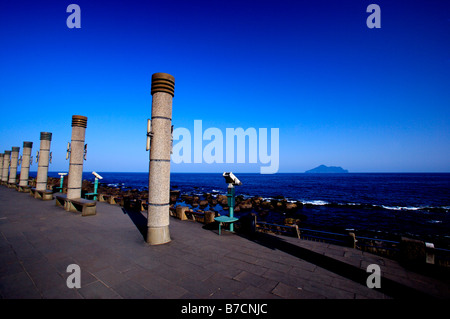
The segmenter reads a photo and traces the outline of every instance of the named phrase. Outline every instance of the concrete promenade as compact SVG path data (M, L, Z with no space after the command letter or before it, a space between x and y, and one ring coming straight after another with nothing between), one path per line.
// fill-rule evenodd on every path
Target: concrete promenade
M55 205L55 200L43 201L0 185L0 297L4 299L67 299L141 299L148 298L177 299L368 299L429 298L448 299L450 295L450 283L410 271L394 261L354 249L292 238L258 234L251 238L225 232L220 237L217 230L206 229L202 224L189 221L182 221L171 217L170 222L171 243L152 247L147 245L142 234L146 231L146 214L124 211L122 207L97 202L97 215L83 217L79 214L71 213ZM366 280L369 275L366 271L368 264L378 264L381 269L381 289L366 287ZM70 274L66 270L69 264L78 264L81 270L81 288L69 289L65 283Z

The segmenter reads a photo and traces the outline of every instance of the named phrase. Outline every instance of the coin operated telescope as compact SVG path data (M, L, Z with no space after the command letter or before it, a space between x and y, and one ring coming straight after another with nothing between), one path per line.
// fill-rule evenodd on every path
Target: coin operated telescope
M230 224L229 228L230 232L234 232L234 227L233 223L239 219L234 217L235 195L235 186L239 186L243 183L231 172L224 172L223 175L228 186L227 193L227 202L229 209L229 216L221 216L214 219L221 224L226 223ZM220 232L220 226L219 228L219 234Z
M93 199L96 200L97 200L98 190L98 183L99 179L103 179L103 177L99 175L99 174L94 171L92 173L95 177L94 188Z
M227 193L227 201L229 208L229 216L230 218L234 218L235 195L235 186L239 186L243 184L242 183L232 172L224 172L223 175L227 184L228 184ZM230 230L232 233L233 229L233 223L231 223L230 226Z
M85 196L87 198L91 196L93 197L93 200L97 200L98 190L98 181L99 179L103 179L103 177L99 175L99 174L94 171L92 173L95 177L94 188L94 192L92 193L86 193Z

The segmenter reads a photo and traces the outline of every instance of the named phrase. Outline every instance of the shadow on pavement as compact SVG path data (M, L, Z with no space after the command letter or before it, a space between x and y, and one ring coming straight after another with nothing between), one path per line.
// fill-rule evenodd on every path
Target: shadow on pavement
M140 212L134 210L122 208L123 213L127 215L128 215L137 228L139 232L140 232L144 239L144 241L146 241L147 231L147 218Z
M366 281L370 273L346 263L287 242L281 238L268 234L258 232L250 234L238 234L239 236L264 246L273 250L279 250L308 262L356 282L362 285L366 286ZM394 298L399 299L429 299L434 297L425 293L383 277L381 279L381 288L376 288L381 292Z

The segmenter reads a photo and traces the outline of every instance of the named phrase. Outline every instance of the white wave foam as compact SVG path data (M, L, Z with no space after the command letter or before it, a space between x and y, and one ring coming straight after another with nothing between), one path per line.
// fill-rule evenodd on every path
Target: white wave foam
M397 206L392 206L380 205L385 209L390 210L394 210L398 211L407 210L414 211L419 210L425 208L423 207L413 207L409 206L405 207Z
M302 201L303 204L307 204L320 206L329 204L328 202L321 200L315 200L311 201Z

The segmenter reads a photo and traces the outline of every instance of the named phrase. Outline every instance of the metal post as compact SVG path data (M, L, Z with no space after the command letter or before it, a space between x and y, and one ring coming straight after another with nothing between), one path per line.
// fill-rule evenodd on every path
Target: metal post
M99 178L95 177L94 186L94 194L97 194L98 186L98 179ZM93 200L97 200L97 195L94 195Z
M229 211L229 217L233 218L234 216L235 197L235 188L233 184L229 182L227 192ZM232 232L234 231L234 227L233 223L230 223L230 232Z
M11 151L9 150L5 150L4 155L3 163L2 176L2 180L1 178L2 184L7 185L9 171L10 161Z
M152 77L151 91L152 97L152 102L151 121L148 126L149 131L148 136L147 149L150 142L149 171L149 188L148 211L147 234L146 242L151 245L163 244L171 241L169 229L170 179L170 161L172 133L172 128L171 124L172 116L172 102L174 95L174 88L175 80L173 76L165 73L154 73Z
M17 174L17 170L18 162L20 147L12 147L11 157L10 168L10 172L9 176L8 185L10 187L14 187L16 186Z
M29 171L31 163L30 159L31 157L32 148L33 142L23 142L23 149L21 167L19 182L19 189L24 187L28 187Z
M60 187L59 192L61 192L62 194L63 190L63 186L64 176L68 174L66 173L58 173L59 176L60 174L60 185L59 189Z
M70 147L70 158L68 179L67 194L67 198L70 199L81 198L83 164L85 148L85 133L87 125L87 117L76 115L72 115L72 133Z
M50 153L50 149L52 137L52 133L48 132L40 132L40 150L36 159L38 162L38 168L36 180L36 190L42 191L47 189L48 170L49 166Z

